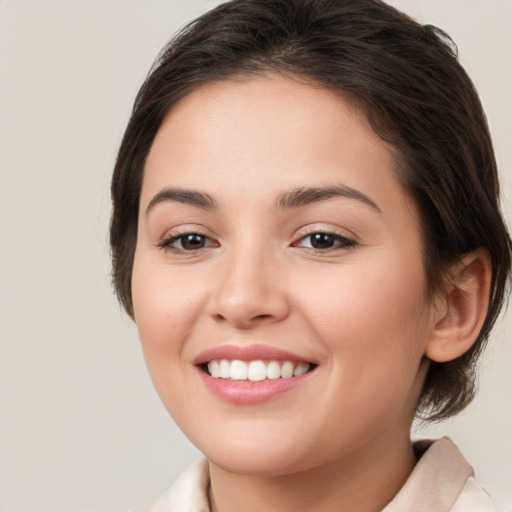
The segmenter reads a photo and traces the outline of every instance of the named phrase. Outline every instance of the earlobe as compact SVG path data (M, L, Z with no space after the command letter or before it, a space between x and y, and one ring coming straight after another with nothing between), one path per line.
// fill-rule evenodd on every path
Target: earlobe
M435 320L425 353L426 357L436 362L446 362L457 358L469 350L477 338L486 316L488 307L492 271L489 253L485 248L479 248L463 257L453 265L447 273L444 296L442 298L442 306L438 310L439 314Z

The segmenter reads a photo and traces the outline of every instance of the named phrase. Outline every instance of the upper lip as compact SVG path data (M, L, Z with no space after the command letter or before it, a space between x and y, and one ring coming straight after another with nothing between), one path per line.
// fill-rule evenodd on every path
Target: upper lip
M232 344L225 344L204 351L197 356L194 360L194 365L201 365L209 362L213 360L219 360L221 359L251 361L256 360L273 360L290 361L296 363L302 362L315 364L314 362L299 355L274 347L266 345L257 345L243 346Z

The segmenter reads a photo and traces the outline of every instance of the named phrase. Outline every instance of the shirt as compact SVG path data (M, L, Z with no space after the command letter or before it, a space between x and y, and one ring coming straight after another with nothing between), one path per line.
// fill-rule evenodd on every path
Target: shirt
M382 512L496 512L488 495L475 479L473 470L454 443L448 437L437 441L419 441L414 444L414 449L419 460L405 484ZM186 469L171 488L159 498L134 512L211 512L208 498L209 480L208 462L203 458Z

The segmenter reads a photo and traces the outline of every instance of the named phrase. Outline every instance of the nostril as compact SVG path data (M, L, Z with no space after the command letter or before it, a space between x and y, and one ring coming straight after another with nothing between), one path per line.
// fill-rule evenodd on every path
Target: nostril
M257 315L253 318L256 319L264 319L271 318L271 315L267 314L263 314L261 315Z

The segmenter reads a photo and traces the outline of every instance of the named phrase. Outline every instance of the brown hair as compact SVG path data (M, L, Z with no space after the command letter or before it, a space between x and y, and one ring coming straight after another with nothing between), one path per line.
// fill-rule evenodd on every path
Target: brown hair
M380 0L234 0L216 7L187 26L164 48L139 93L119 151L112 182L113 209L110 236L113 265L113 280L119 300L132 318L131 277L136 240L139 199L146 157L163 119L176 102L203 84L239 75L249 76L270 71L286 74L323 87L356 101L364 109L376 133L397 149L397 173L419 208L422 224L424 260L430 291L440 290L444 269L460 257L478 247L486 247L490 253L493 271L488 313L478 338L470 350L456 360L444 363L431 362L418 411L431 420L443 419L460 411L472 400L475 390L475 366L503 303L510 267L510 248L508 235L499 208L499 187L496 164L485 115L472 82L458 62L455 46L446 34L432 26L420 24Z

